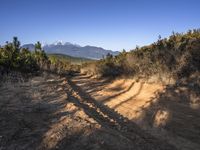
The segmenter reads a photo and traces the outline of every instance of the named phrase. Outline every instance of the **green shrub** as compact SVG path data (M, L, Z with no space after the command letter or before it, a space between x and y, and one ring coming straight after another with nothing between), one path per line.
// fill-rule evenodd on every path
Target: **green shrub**
M93 74L97 74L101 76L113 76L128 75L143 76L147 77L158 74L161 75L168 75L176 79L178 78L182 78L190 76L194 72L199 72L200 68L200 29L195 30L189 30L187 33L183 34L178 33L174 33L168 38L161 39L161 37L159 37L158 41L148 46L141 47L141 48L137 47L133 50L127 53L124 49L118 56L112 57L114 56L108 55L106 58L92 64L95 64L96 69L93 69Z

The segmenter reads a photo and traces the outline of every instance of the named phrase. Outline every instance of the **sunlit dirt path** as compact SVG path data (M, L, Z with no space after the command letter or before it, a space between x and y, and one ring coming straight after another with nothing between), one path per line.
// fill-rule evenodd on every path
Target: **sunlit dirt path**
M41 150L66 149L74 150L87 149L92 149L101 150L111 149L118 150L116 149L153 150L172 150L176 148L165 141L159 139L147 133L128 118L115 111L115 109L107 106L94 99L87 90L83 89L76 81L77 77L61 77L55 75L45 74L37 77L34 77L27 82L21 83L7 83L1 84L0 89L0 150L33 150L37 149ZM84 81L84 79L80 79L80 81ZM84 77L79 75L80 78ZM98 86L100 89L101 85Z
M91 97L87 99L93 99L97 103L105 106L117 114L121 115L131 121L135 123L144 130L150 134L169 143L173 145L178 149L183 150L200 150L200 100L197 90L196 94L194 89L185 85L181 85L177 86L173 85L165 85L161 83L152 83L145 81L139 81L129 78L124 78L112 80L106 79L94 79L93 77L86 75L78 75L72 78L72 80L75 85Z

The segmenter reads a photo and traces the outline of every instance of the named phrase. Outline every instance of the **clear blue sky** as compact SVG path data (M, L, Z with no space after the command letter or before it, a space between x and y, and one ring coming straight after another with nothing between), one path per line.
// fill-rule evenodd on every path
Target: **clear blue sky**
M173 30L179 32L183 32L189 29L198 28L200 27L200 0L0 0L0 44L2 44L6 41L11 40L13 36L18 36L22 44L31 43L38 41L50 43L60 40L79 44L83 46L86 45L92 45L114 50L120 50L124 48L128 50L133 48L137 45L145 45L153 42L157 39L159 34L163 37L169 36Z

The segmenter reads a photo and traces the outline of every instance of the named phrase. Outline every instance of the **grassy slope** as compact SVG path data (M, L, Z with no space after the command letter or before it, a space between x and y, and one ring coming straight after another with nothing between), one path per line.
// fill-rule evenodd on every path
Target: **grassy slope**
M91 59L78 57L73 57L68 55L62 54L48 54L49 57L52 58L50 57L55 57L62 60L70 62L72 64L81 64L86 62L90 62L94 60Z

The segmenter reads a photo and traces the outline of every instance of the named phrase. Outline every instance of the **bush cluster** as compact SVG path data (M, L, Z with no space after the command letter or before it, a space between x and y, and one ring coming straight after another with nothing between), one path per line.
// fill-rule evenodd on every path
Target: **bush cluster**
M187 33L183 34L178 33L174 33L168 38L161 39L160 35L158 41L150 45L139 48L138 46L133 50L127 53L124 49L119 55L115 56L108 54L107 57L95 63L95 67L93 66L93 74L98 74L98 76L110 76L131 75L149 77L156 74L161 76L166 75L170 76L174 78L182 78L190 76L192 73L200 71L200 29L193 30L189 30ZM91 73L91 68L90 71Z
M6 44L2 47L0 47L0 72L2 75L6 73L8 74L11 71L17 71L25 73L33 73L39 71L47 71L59 74L63 74L71 72L80 69L76 66L74 66L70 64L70 62L65 61L55 57L56 58L51 57L51 58L48 57L44 50L43 50L40 42L35 43L35 50L33 51L28 50L30 49L20 47L20 43L17 37L14 37L12 42L6 42Z

